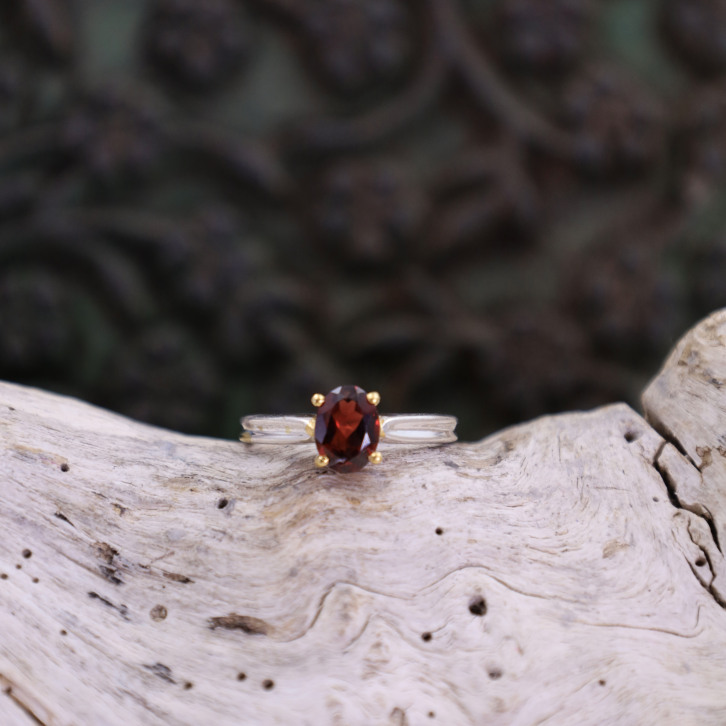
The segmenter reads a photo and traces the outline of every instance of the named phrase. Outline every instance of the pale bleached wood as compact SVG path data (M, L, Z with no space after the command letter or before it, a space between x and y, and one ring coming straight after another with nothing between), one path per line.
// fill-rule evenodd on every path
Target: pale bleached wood
M643 406L647 419L670 442L659 457L658 464L667 478L672 478L672 490L680 506L700 515L700 529L707 522L712 532L704 541L704 550L714 576L708 584L715 597L726 606L726 561L722 553L726 542L726 310L714 313L688 333L677 345L658 374L643 394Z
M10 686L4 685L0 678L0 723L3 726L37 726L37 722L16 699L13 694Z
M50 724L409 724L567 725L724 724L726 709L726 613L714 596L712 567L703 554L716 548L705 517L681 507L667 488L695 486L692 465L626 405L540 419L478 442L417 451L388 449L384 465L342 477L314 470L308 447L254 449L235 442L188 437L133 422L73 400L9 384L0 384L0 574L0 679L40 722Z

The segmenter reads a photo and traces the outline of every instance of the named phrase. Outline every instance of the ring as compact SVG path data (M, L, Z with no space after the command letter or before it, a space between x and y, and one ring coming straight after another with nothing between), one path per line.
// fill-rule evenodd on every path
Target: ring
M377 448L379 444L432 445L450 443L458 440L455 432L457 418L453 416L421 414L379 416L380 395L376 391L367 392L355 385L343 385L332 390L326 395L315 393L310 401L318 410L314 417L299 415L248 415L241 419L243 430L239 438L244 444L298 444L314 442L319 452L314 461L317 467L346 473L360 470L368 463L379 464L383 459Z

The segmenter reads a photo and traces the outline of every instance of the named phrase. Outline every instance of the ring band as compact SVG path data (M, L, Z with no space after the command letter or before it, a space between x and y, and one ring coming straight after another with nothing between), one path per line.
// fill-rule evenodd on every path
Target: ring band
M316 443L319 454L315 460L315 465L343 472L356 471L367 463L379 463L383 459L377 449L379 443L413 446L430 446L451 443L457 440L455 432L458 418L448 415L420 414L399 414L380 416L377 407L381 397L375 392L367 393L358 386L349 385L338 387L326 395L316 394L310 399L318 409L316 416L294 415L246 415L241 420L243 429L239 438L243 443L288 445Z
M396 414L380 417L381 444L432 445L451 443L458 439L454 431L457 424L457 417L446 415L418 414ZM314 441L314 435L310 431L311 416L295 415L248 415L241 419L243 431L239 439L245 443L264 444L308 444Z

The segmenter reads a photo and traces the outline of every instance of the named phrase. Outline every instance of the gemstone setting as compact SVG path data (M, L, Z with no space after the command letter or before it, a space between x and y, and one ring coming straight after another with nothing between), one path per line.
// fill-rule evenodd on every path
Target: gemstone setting
M361 470L368 462L370 455L376 451L380 437L380 422L377 407L370 402L365 391L356 385L343 385L334 389L327 394L323 403L318 408L315 423L314 438L320 457L327 457L329 461L328 468L345 473Z

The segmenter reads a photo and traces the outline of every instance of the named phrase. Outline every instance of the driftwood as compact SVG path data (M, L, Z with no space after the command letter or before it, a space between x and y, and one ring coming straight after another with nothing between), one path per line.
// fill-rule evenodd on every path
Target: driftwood
M134 724L373 724L719 725L726 723L726 573L722 549L726 536L726 312L719 312L684 337L643 397L646 421L626 405L542 418L479 441L423 450L387 448L385 463L344 477L312 468L313 447L260 448L168 432L59 396L4 383L0 389L0 724Z

